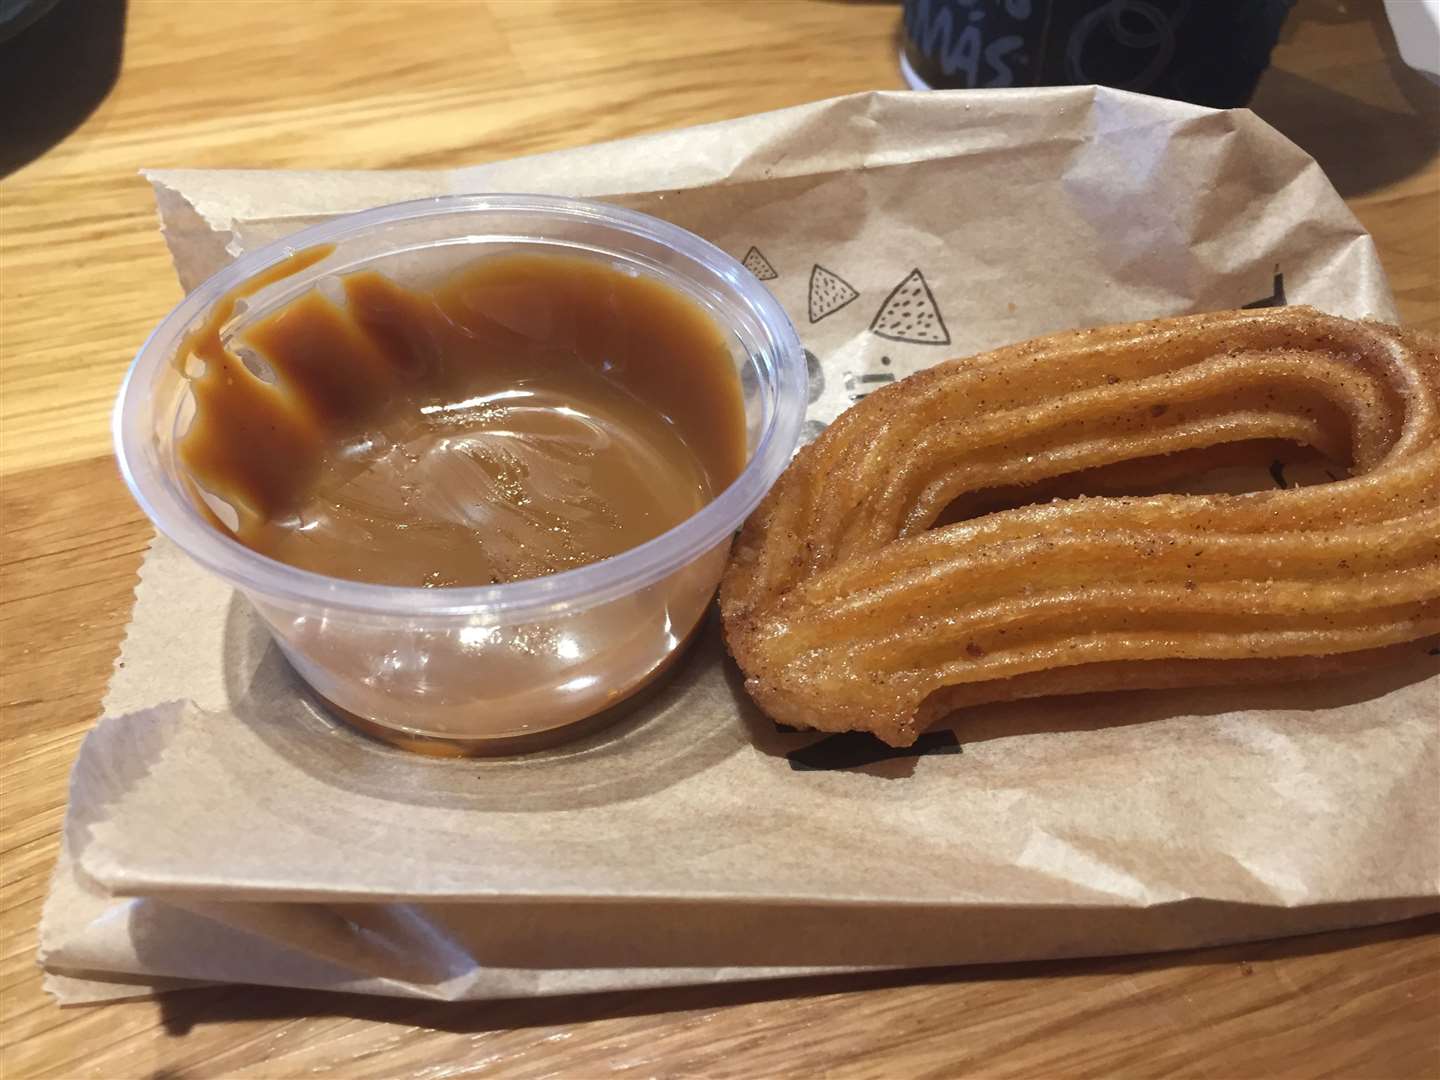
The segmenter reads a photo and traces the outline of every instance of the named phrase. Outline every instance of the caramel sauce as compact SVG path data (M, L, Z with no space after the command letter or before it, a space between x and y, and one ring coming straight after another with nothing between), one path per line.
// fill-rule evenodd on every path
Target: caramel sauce
M341 578L408 586L465 586L532 578L602 560L654 538L695 513L736 478L746 460L746 427L741 391L726 334L696 302L662 282L576 256L511 254L479 260L429 290L409 289L371 270L340 277L343 303L313 289L222 342L221 333L241 299L326 257L329 247L303 251L227 296L183 344L175 361L190 373L195 416L178 444L180 459L195 487L234 510L233 529L211 509L212 522L258 552L295 566Z

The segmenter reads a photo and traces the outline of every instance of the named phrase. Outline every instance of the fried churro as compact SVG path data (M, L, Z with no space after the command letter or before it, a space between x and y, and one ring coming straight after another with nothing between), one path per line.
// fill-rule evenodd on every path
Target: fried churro
M1381 662L1400 645L1440 632L1440 354L1434 337L1300 307L1209 314L1064 333L941 364L866 397L799 454L740 533L720 591L727 641L755 701L777 721L828 731L869 730L892 745L907 746L934 721L959 706L1047 694L1291 679ZM1204 467L1211 456L1277 441L1312 448L1346 470L1335 482L1237 494L1086 495L1123 476L1166 477ZM1051 498L944 524L958 508L999 490Z

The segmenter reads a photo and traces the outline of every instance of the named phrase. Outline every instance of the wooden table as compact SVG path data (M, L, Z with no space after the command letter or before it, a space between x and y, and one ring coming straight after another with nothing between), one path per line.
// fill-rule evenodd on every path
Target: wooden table
M80 739L93 722L129 610L137 565L151 531L122 488L109 453L107 411L128 361L148 330L180 297L138 167L434 167L477 162L739 115L863 89L898 87L895 4L742 0L492 0L488 2L147 0L68 0L0 56L0 125L0 160L13 171L0 187L0 354L3 358L3 567L0 674L3 679L3 1076L77 1077L587 1075L614 1069L661 1075L1015 1075L1099 1074L1440 1076L1440 920L1176 955L458 1006L237 988L203 990L150 1002L61 1011L42 993L34 961L35 929L63 815L66 777ZM1406 322L1440 328L1440 92L1399 63L1378 0L1301 0L1254 106L1318 158L1376 239Z

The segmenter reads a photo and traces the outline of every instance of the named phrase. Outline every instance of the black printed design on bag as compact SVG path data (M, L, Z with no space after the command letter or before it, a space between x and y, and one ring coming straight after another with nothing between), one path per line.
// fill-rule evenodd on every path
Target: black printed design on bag
M816 323L840 310L858 298L859 294L850 284L833 272L818 264L813 264L810 278L808 310L810 324Z
M825 380L823 368L815 354L808 349L804 349L807 368L807 403L812 406L824 394ZM826 424L816 419L806 419L803 424L797 449L814 441L826 429Z
M846 392L852 403L858 402L875 390L896 381L895 374L888 372L856 373L847 372L844 381ZM880 361L883 366L889 366L892 360L887 356L882 356Z
M824 391L825 383L823 368L815 354L806 348L804 352L807 368L807 402L812 405L821 397Z
M751 246L742 260L743 265L757 278L762 281L774 280L779 276L777 272L757 247Z
M948 345L951 339L932 292L919 268L913 270L885 299L870 326L871 331L880 337L895 341L931 345Z
M1272 295L1244 304L1242 309L1256 309L1283 306L1287 306L1284 284L1284 276L1277 267L1273 277Z
M803 423L797 448L805 446L814 441L825 431L827 424L817 420L807 420Z

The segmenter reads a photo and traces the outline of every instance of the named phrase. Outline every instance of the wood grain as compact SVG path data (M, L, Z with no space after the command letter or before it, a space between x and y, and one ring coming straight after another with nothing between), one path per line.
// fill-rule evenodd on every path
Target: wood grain
M604 0L253 2L233 0L63 0L44 39L57 55L29 60L24 138L0 140L0 154L26 151L48 121L56 144L0 182L0 680L4 749L0 764L0 1072L6 1077L71 1077L591 1075L615 1070L666 1076L946 1076L951 1075L1440 1076L1440 920L1178 955L459 1006L236 988L204 990L148 1002L60 1011L42 993L34 963L35 929L63 812L66 777L80 738L93 722L131 603L134 575L150 530L125 493L108 454L107 411L126 365L151 325L180 298L139 167L435 167L478 162L743 114L900 82L893 58L898 7L890 3ZM1254 107L1319 159L1376 240L1406 322L1440 329L1440 92L1398 62L1378 1L1300 0ZM86 80L119 55L118 77L98 107L66 134ZM0 52L0 83L15 51Z

